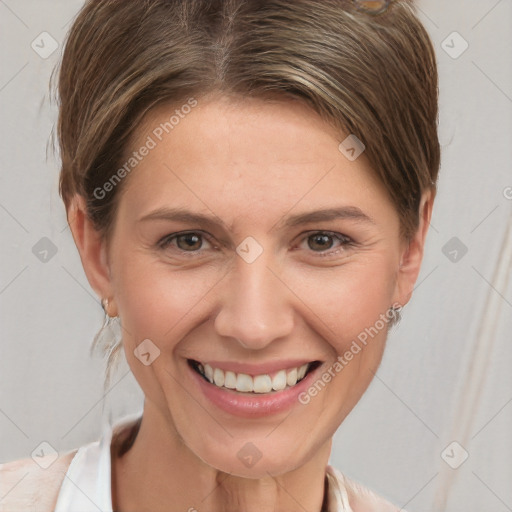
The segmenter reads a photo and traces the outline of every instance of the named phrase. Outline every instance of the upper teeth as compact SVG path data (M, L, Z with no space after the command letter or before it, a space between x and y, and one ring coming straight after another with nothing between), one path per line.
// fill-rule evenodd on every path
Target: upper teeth
M241 373L237 374L231 371L224 371L218 368L212 368L208 363L200 364L199 369L204 376L213 384L217 386L244 392L267 393L273 390L278 391L294 385L305 376L310 363L307 363L298 368L280 370L272 377L268 374L257 375L253 377L247 374Z

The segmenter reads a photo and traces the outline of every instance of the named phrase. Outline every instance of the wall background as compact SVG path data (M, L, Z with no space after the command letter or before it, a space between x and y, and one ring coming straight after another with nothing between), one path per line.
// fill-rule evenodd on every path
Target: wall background
M439 189L422 270L413 299L405 309L402 323L390 335L384 360L369 390L335 435L331 464L412 512L479 510L501 512L512 511L512 336L512 58L512 0L451 1L425 0L419 2L420 15L436 46L440 75L440 134L443 150ZM103 361L89 355L89 346L103 319L103 312L85 277L58 193L58 161L46 157L47 138L56 119L55 107L48 104L48 81L67 28L82 2L77 0L0 0L0 104L2 111L0 161L0 220L2 239L0 278L1 343L0 348L0 462L28 456L44 440L60 451L69 450L99 437L103 411L115 418L142 408L142 394L126 364L122 365L106 395L103 391ZM52 39L41 32L48 32L60 47L46 59L52 48ZM468 452L468 459L454 470Z

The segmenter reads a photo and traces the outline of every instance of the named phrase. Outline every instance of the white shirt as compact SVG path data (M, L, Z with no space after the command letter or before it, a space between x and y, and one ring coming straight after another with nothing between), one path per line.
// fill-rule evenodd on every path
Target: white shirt
M113 434L140 420L141 412L123 417L111 427L107 425L100 440L81 446L74 455L70 452L65 456L71 459L59 488L54 512L113 512L111 488L111 443ZM54 497L48 495L50 488L56 488L52 482L45 481L45 473L37 474L38 468L32 468L36 465L30 458L0 465L0 512L21 512L33 510L34 504L46 505L54 502ZM358 483L347 478L335 468L328 464L326 471L328 482L328 512L354 512L352 505L357 504L357 509L369 512L405 512ZM24 480L25 485L19 485L18 480L33 471L33 475Z

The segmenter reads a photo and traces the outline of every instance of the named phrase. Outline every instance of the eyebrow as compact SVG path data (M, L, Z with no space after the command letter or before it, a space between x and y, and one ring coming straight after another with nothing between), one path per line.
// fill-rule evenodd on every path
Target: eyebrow
M282 229L315 222L322 222L341 219L347 219L359 222L371 224L376 224L374 220L359 208L354 206L344 206L296 214L283 218L275 224L269 231L277 228ZM201 224L209 228L221 227L228 231L230 228L224 221L215 215L207 215L180 208L161 207L140 218L138 222L153 220L164 220Z

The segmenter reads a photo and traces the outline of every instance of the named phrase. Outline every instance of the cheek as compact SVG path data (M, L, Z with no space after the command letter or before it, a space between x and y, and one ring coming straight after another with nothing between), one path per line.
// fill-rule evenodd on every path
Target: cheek
M332 434L357 403L369 385L381 361L385 345L390 317L386 314L391 306L396 276L393 258L375 257L364 262L360 260L337 268L330 272L316 272L310 276L297 279L294 289L308 307L303 309L303 316L309 320L310 327L322 336L330 346L329 362L323 375L328 383L326 390L321 382L314 382L308 391L313 405L319 411L331 411L337 420L330 422L328 428Z
M186 317L200 314L200 302L215 285L216 279L212 274L198 269L179 271L163 263L152 260L146 256L134 256L121 258L116 275L116 299L127 337L131 339L131 343L138 343L146 338L152 339L160 347L168 349L173 340L179 340L181 330L185 328Z
M195 268L180 270L149 258L145 255L135 253L118 259L119 264L116 268L116 300L125 331L125 344L128 340L133 347L148 337L167 350L172 349L173 339L177 343L186 332L192 318L196 326L208 313L208 294L218 284L222 277L220 270L199 266ZM305 306L302 315L317 324L317 330L340 351L366 328L370 327L390 308L396 279L392 254L382 251L360 257L341 265L323 268L291 265L281 271L283 282L290 287L299 299L297 307Z
M167 386L172 387L173 380L168 372L172 365L172 358L180 340L187 335L191 327L200 323L203 315L207 315L204 298L213 287L219 278L211 273L200 273L196 270L178 271L151 260L146 256L132 255L120 259L115 275L116 301L123 328L123 344L128 365L147 398L165 408L167 398L162 390ZM147 366L135 356L141 352L136 348L147 338L161 351L150 353L159 355ZM149 345L141 345L145 348Z
M289 279L294 281L292 288L310 310L308 316L315 324L315 328L324 335L338 354L345 351L351 343L358 335L376 324L382 328L380 319L391 307L396 281L396 274L393 256L384 254L375 254L364 258L355 259L342 265L328 269L315 269L303 274L297 273L293 278L290 274Z

